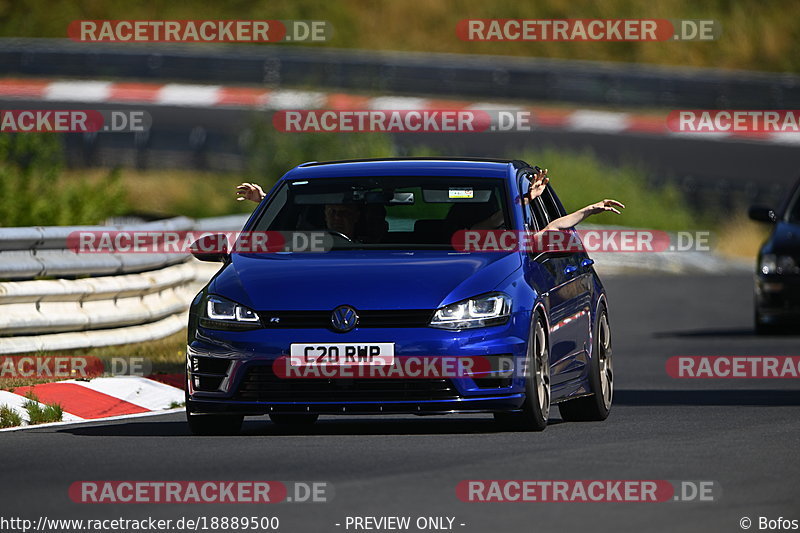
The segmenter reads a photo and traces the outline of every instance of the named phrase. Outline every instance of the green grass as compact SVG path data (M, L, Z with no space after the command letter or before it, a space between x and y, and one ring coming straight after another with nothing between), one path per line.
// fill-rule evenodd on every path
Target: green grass
M23 406L26 410L28 414L28 421L30 425L34 425L47 423L58 422L62 421L63 415L63 410L59 403L49 404L40 404L36 395L31 391L25 396L28 400Z
M22 419L20 415L13 409L7 405L2 405L0 408L0 428L4 428L15 427L22 425Z
M103 171L103 175L91 181L81 174L75 175L69 180L61 179L63 174L63 149L60 136L40 133L18 134L1 133L0 138L0 226L68 225L75 224L95 224L110 216L121 213L127 209L124 190L117 172Z
M535 4L510 0L406 0L336 0L325 2L317 0L236 0L225 2L208 2L196 0L125 3L70 0L28 0L24 2L0 2L0 35L7 37L66 37L68 24L75 19L304 19L327 20L334 26L334 36L327 46L376 50L491 54L554 58L635 62L670 65L800 72L800 58L796 44L800 39L800 3L793 0L705 0L661 0L655 3L630 0L539 0ZM709 42L472 42L460 40L455 33L456 24L464 18L517 18L540 19L581 18L624 18L713 19L721 23L722 33L720 40Z

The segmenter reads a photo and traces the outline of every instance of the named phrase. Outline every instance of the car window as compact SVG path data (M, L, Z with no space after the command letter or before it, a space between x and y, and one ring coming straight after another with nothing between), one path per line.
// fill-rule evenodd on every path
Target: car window
M541 231L547 226L548 222L545 209L540 197L531 202L528 206L533 221L535 222L536 230Z
M511 228L505 180L498 178L491 178L419 176L379 176L377 177L321 178L290 181L274 195L259 221L255 224L254 231L326 231L339 236L334 245L339 248L393 248L406 249L429 248L450 248L454 232L470 229L490 230Z
M559 218L563 215L553 196L552 190L549 185L541 196L542 203L549 222L551 222Z

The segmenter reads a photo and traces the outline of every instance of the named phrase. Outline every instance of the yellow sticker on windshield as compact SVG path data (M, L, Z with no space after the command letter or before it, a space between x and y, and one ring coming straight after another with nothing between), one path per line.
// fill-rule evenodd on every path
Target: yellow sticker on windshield
M474 199L474 193L472 188L449 188L449 199Z

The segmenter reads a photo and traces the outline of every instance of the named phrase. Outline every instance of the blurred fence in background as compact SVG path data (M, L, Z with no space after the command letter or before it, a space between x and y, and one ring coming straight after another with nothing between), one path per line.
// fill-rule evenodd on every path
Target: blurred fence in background
M28 75L133 78L140 80L178 80L183 81L255 84L271 86L307 86L405 94L453 95L484 98L504 98L588 104L681 108L791 109L800 107L800 77L792 75L706 69L657 67L633 64L433 53L383 52L275 45L263 46L223 46L86 43L48 39L1 39L0 44L0 64L3 73Z
M95 347L149 341L167 336L187 327L186 311L195 294L219 268L220 264L199 262L187 254L152 254L142 253L120 254L96 253L78 254L68 248L67 237L75 231L224 231L241 229L248 215L238 215L195 220L182 217L142 224L103 226L0 228L0 287L0 354L20 353Z

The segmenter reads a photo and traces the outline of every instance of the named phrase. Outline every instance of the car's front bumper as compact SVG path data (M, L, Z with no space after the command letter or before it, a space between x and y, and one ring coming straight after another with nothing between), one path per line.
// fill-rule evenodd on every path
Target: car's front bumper
M275 413L362 414L412 413L418 414L511 411L520 409L524 400L525 379L523 374L529 319L526 313L518 313L506 325L458 332L427 328L358 329L344 335L329 331L288 329L281 330L223 331L197 328L187 350L187 371L188 409L194 413L233 413L256 415ZM278 378L272 368L276 360L288 354L290 345L295 342L310 343L359 342L394 342L396 359L480 357L485 359L502 358L513 363L514 367L510 373L484 373L477 379L466 376L428 378L314 378L294 379Z
M780 276L776 275L766 276L758 275L756 279L756 309L761 322L767 324L781 324L800 321L800 276Z
M452 400L436 400L405 402L401 401L339 402L237 402L220 399L190 399L188 407L193 414L237 414L258 416L273 413L302 413L344 415L369 414L411 414L426 415L460 413L481 413L520 410L525 397L522 393L476 398L464 398Z

